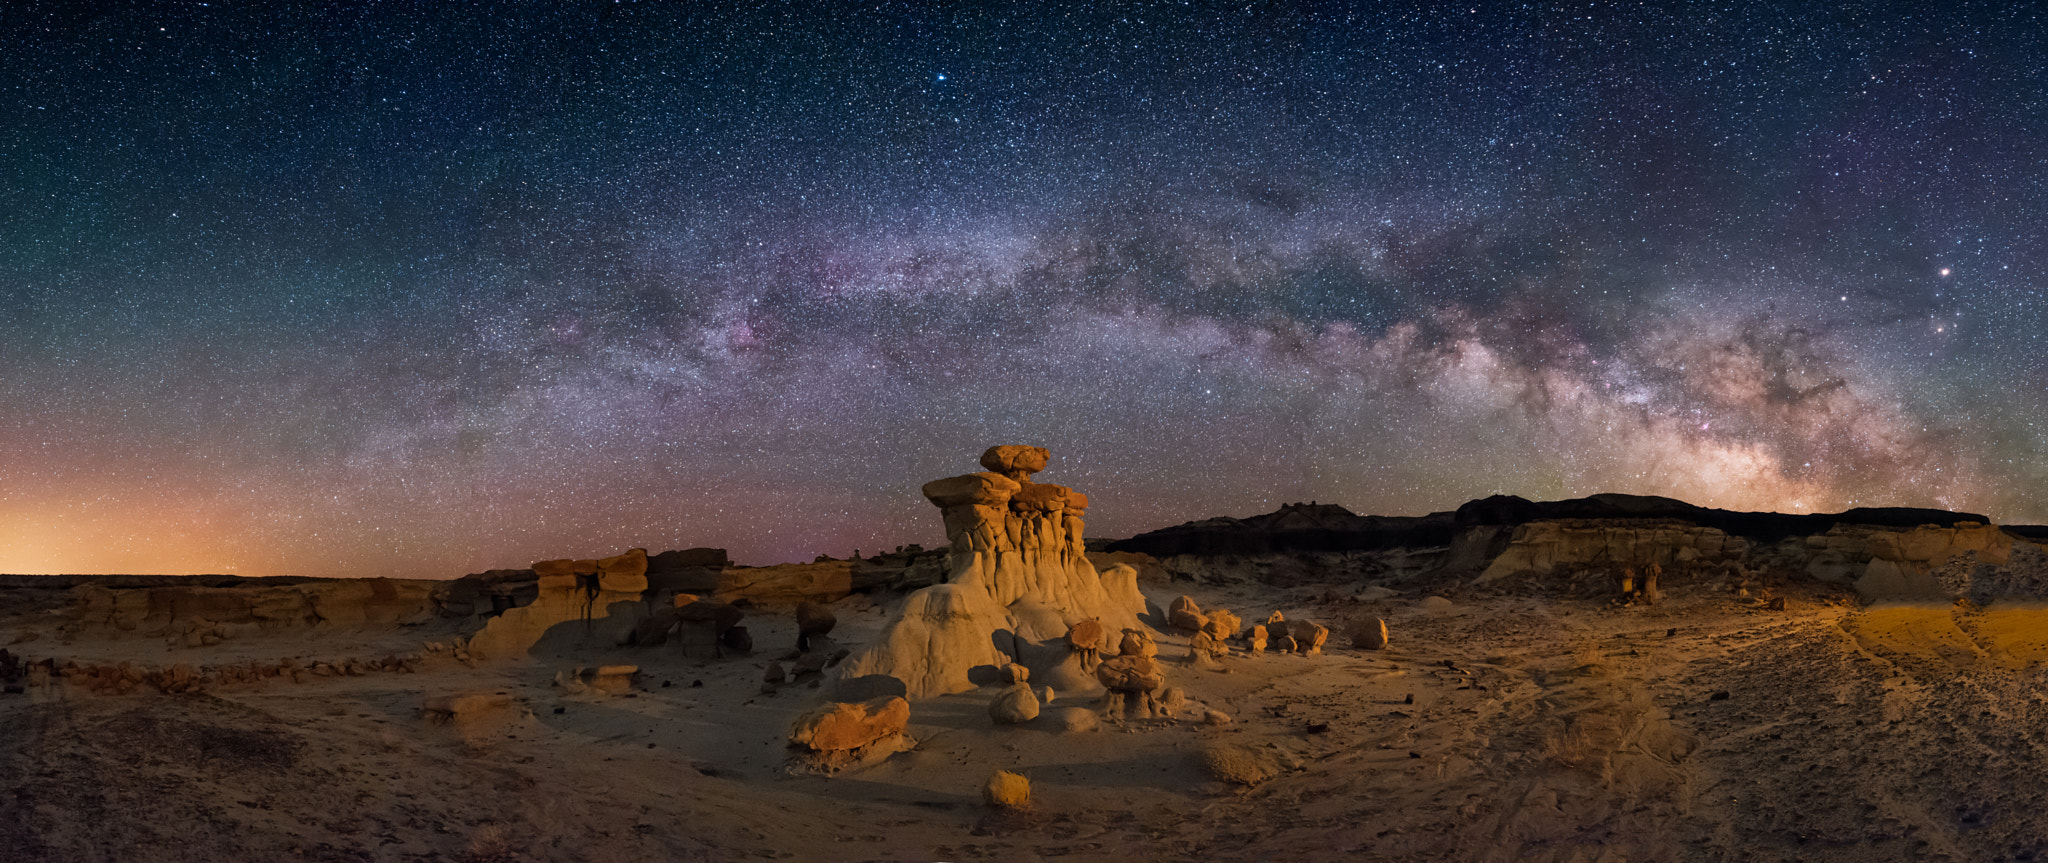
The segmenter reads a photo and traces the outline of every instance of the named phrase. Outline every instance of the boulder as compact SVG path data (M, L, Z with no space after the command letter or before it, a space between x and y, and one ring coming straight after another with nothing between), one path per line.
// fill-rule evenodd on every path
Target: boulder
M1118 652L1119 656L1156 656L1158 652L1158 647L1155 640L1147 632L1137 629L1125 629L1119 642Z
M1353 646L1364 649L1373 650L1385 649L1389 643L1388 631L1384 619L1374 616L1363 616L1353 620L1350 627L1349 637Z
M798 604L795 611L795 617L798 628L797 650L801 651L808 650L812 637L829 634L836 625L838 619L829 608L818 603L806 600Z
M1033 720L1039 715L1041 707L1039 700L1029 685L1021 682L1008 687L990 703L988 712L992 720L998 724L1019 724Z
M1006 771L996 771L983 786L983 798L986 805L993 807L1012 809L1029 808L1031 801L1029 779L1018 774Z
M1011 684L1024 683L1029 680L1030 673L1027 667L1014 663L1009 663L998 669L1002 681Z
M978 461L984 468L1013 480L1023 481L1033 474L1045 469L1049 460L1049 451L1042 447L1019 445L1001 445L988 448Z
M827 702L811 709L797 718L789 735L791 744L817 752L834 752L858 749L878 741L901 733L906 728L910 714L909 702L900 697L885 696L858 703Z
M1234 613L1224 609L1214 609L1206 613L1207 622L1202 631L1220 643L1235 636L1241 631L1243 625L1242 620Z
M1201 632L1209 623L1207 616L1202 614L1197 604L1189 596L1183 595L1172 601L1168 611L1168 622L1171 627L1184 633Z
M1164 684L1164 670L1152 656L1140 655L1122 655L1104 661L1096 670L1096 678L1107 689L1118 692L1142 692L1149 693L1160 689Z
M1269 632L1268 627L1262 624L1257 624L1246 629L1243 637L1250 653L1261 653L1267 649L1269 641Z
M1293 651L1305 655L1319 654L1328 639L1329 631L1325 626L1304 620L1287 621L1288 630L1293 642Z

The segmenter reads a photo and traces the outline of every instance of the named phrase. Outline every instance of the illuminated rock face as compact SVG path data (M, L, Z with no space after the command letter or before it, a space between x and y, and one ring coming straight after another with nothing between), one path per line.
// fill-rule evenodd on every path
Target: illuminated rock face
M941 510L950 544L947 583L915 592L878 640L846 664L846 677L885 673L903 680L913 698L974 689L977 669L1016 661L1059 690L1086 690L1096 685L1077 663L1064 636L1072 625L1093 618L1112 630L1136 626L1145 601L1126 572L1106 581L1088 560L1082 543L1087 496L1062 486L1032 482L1029 477L1047 464L1048 452L1039 447L1001 446L989 449L980 459L985 471L932 481L922 491Z

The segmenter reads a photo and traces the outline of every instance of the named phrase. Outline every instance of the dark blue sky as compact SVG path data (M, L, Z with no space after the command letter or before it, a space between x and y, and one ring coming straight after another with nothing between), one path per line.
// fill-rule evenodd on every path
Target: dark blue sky
M1547 499L1608 491L1669 494L1707 505L1791 511L1894 504L1969 509L2005 521L2048 521L2048 305L2043 298L2048 28L2025 4L1951 4L1915 12L1825 4L1547 4L1526 9L1199 3L943 8L928 4L315 4L226 3L9 7L0 30L0 317L0 571L193 571L434 576L629 547L725 546L754 564L944 540L918 484L962 471L995 442L1052 447L1051 480L1092 494L1092 534L1116 535L1310 498L1383 514L1424 513L1497 491Z

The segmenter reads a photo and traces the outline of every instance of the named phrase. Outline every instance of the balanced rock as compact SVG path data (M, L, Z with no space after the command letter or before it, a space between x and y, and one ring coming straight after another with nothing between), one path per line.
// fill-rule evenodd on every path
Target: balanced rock
M1075 645L1064 638L1079 624L1094 619L1108 631L1136 626L1145 605L1133 582L1105 580L1088 559L1083 538L1086 496L1061 486L1030 482L1030 474L1042 469L1048 456L1041 447L1003 446L983 453L982 472L936 480L922 486L926 498L940 509L949 545L944 582L911 594L881 634L845 665L845 676L886 672L906 682L914 698L969 691L986 679L981 668L1014 662L1032 668L1033 675L1065 688L1094 686Z
M997 473L1015 481L1026 481L1030 475L1046 469L1049 459L1049 451L1042 447L1018 445L1001 445L988 448L978 462L989 471Z
M1364 616L1353 620L1350 630L1350 640L1355 647L1371 650L1385 649L1389 643L1388 631L1384 619L1372 616Z
M1012 809L1021 809L1030 807L1030 785L1027 778L1018 774L1006 771L996 771L983 786L983 798L986 805L993 807Z
M907 726L910 713L909 703L901 697L885 696L858 703L827 702L809 710L796 720L789 735L790 743L818 752L830 752L854 750L902 732Z
M1187 633L1201 632L1210 622L1206 615L1202 614L1198 605L1189 596L1183 595L1172 601L1168 611L1168 623L1172 628Z
M1070 646L1075 650L1099 652L1108 647L1107 631L1100 621L1095 619L1089 619L1076 622L1070 626L1066 636Z
M1033 720L1039 715L1041 706L1037 696L1028 684L1019 682L1008 687L989 705L989 713L992 720L999 724L1019 724Z

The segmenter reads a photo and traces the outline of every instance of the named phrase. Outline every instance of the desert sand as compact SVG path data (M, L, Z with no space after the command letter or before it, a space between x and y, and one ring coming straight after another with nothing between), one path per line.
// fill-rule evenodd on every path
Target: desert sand
M664 595L610 615L550 623L527 649L488 655L478 628L506 610L422 613L396 598L385 612L241 624L180 616L173 582L113 589L94 579L10 579L0 609L0 639L17 665L0 714L0 858L15 860L1503 860L2030 860L2048 853L2042 728L2048 727L2048 605L2024 595L1871 597L1848 580L1780 570L1663 566L1655 597L1613 588L1614 567L1563 565L1502 575L1484 565L1275 582L1249 563L1212 559L1193 577L1167 564L1139 570L1136 625L1155 641L1166 680L1159 716L1105 714L1102 691L1054 692L1035 720L996 723L989 706L1013 688L981 671L963 690L911 696L903 733L865 751L825 758L791 742L791 727L897 631L921 590L827 586L816 600L837 619L810 672L802 672L791 605L744 603L747 648L691 642L686 625L660 645L620 645L620 624L675 605ZM1180 597L1257 624L1275 612L1331 630L1318 653L1253 652L1237 637L1214 660L1188 661L1196 636L1167 623ZM1028 779L1028 805L990 805L982 789L999 770ZM154 593L159 601L133 619L105 616L106 591ZM1382 620L1389 643L1374 650L1353 643ZM2029 540L1999 565L2038 564ZM323 590L310 582L215 590Z

